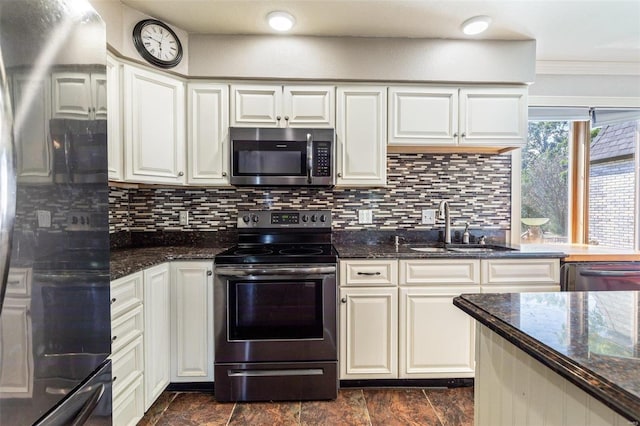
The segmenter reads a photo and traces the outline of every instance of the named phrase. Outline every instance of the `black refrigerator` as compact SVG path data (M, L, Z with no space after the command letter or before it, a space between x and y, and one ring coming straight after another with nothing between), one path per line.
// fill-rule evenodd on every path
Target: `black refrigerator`
M111 424L111 362L108 206L106 121L106 36L104 23L86 0L0 0L0 224L0 425L14 426L37 424L56 425Z

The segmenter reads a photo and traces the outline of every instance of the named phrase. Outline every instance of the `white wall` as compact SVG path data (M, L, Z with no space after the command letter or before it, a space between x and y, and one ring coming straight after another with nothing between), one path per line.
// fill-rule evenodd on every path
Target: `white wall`
M312 79L329 80L467 82L524 83L533 81L535 68L535 41L495 41L388 38L338 37L240 36L190 35L189 71L191 76L230 78Z

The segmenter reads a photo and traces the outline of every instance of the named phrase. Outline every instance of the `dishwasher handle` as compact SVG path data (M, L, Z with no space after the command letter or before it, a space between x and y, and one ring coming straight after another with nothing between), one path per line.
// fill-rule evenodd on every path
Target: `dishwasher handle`
M580 270L579 273L582 276L609 277L636 277L640 278L640 269L634 270L604 270L588 269L586 270Z

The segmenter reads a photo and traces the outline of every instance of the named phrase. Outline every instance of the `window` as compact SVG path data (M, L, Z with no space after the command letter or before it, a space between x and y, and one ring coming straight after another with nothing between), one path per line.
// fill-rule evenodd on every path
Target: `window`
M530 115L528 141L521 154L520 199L521 243L587 243L620 248L639 249L640 229L640 110L612 110L577 108L532 108L528 111Z

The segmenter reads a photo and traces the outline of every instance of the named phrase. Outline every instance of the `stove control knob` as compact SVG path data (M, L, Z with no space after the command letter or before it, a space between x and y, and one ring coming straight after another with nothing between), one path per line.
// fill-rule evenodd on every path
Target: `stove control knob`
M258 215L254 215L252 216L252 220L254 223L258 223L259 222L259 218Z
M248 215L244 215L243 218L242 217L244 223L249 223L250 219L250 216Z
M320 221L324 223L325 221L326 223L326 217L323 213L321 216L320 214Z
M317 220L317 215L313 214L311 217L311 221L314 222L318 221Z
M308 223L309 217L305 214L303 215L302 216L302 221L306 223L307 221Z

